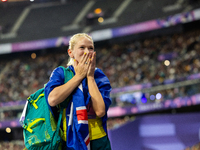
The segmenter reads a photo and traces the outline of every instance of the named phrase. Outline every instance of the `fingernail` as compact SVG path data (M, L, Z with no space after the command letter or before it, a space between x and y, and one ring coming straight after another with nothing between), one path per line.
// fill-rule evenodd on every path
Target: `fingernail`
M91 61L91 59L88 60Z
M75 58L74 61L76 61Z
M83 54L86 55L86 52Z

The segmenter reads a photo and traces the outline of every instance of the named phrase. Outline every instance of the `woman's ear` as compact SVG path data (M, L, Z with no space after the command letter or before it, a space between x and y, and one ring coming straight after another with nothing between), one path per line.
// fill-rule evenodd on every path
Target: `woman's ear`
M71 49L68 49L68 55L72 58L74 58L74 56Z

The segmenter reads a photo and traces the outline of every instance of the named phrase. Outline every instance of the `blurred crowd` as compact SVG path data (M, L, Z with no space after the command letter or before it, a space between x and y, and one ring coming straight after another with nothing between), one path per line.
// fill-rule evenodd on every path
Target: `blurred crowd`
M176 34L169 36L164 36L129 42L130 43L124 43L126 42L115 44L105 45L105 47L96 47L97 55L97 67L103 70L109 79L113 88L117 88L136 84L147 83L151 83L155 86L156 85L164 84L166 80L181 81L185 80L190 75L195 74L200 72L200 62L199 58L200 52L200 30L194 30L196 31L191 31L180 34ZM66 66L68 59L66 51L58 49L53 51L45 50L39 53L35 59L31 58L30 55L24 54L16 55L16 57L10 58L5 58L0 60L0 102L23 100L27 99L27 97L38 89L44 86L45 83L48 82L49 77L53 69L61 65ZM174 95L177 89L170 89L166 91L165 90L166 96ZM184 87L177 91L187 91ZM168 59L168 64L163 63Z
M24 143L22 140L18 140L16 141L2 142L0 142L0 150L23 150L25 148Z
M31 58L30 54L25 54L14 56L14 58L6 62L5 61L6 59L0 61L1 66L2 66L1 70L0 79L0 102L4 102L20 100L26 100L30 94L34 93L38 89L43 87L44 85L48 80L51 73L53 69L62 63L67 58L65 53L62 54L58 53L52 53L54 52L50 53L40 54L41 55L35 58L36 59Z
M15 120L13 119L20 118L21 117L22 111L21 109L16 109L18 110L8 110L0 112L0 121L11 120Z
M113 88L142 83L153 83L154 85L161 84L167 79L176 80L181 80L185 77L192 74L199 73L200 65L199 54L200 56L200 30L196 31L192 31L181 34L175 34L171 36L164 36L147 39L139 41L133 41L132 43L116 44L112 45L112 47L100 49L97 54L98 58L98 65L106 74L110 80ZM171 65L166 66L163 61L160 57L164 55L167 57Z

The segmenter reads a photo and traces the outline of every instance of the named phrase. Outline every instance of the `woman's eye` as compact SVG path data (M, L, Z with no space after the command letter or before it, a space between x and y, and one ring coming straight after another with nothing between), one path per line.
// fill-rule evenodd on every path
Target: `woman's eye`
M79 47L82 49L84 49L84 47Z

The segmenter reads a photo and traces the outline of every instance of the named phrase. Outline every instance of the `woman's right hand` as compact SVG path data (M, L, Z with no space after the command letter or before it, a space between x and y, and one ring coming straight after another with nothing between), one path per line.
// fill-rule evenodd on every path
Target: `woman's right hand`
M90 63L91 63L90 59L91 55L90 53L84 53L79 63L75 58L74 61L74 68L76 75L77 76L82 79L86 77Z

